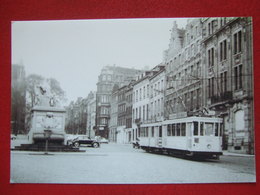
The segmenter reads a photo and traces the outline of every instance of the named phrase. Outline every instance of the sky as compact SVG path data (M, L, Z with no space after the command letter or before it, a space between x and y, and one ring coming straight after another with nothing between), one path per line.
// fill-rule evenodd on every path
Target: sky
M179 28L184 28L186 24L187 20L182 18L167 18L162 19L135 19L93 20L71 20L49 21L12 21L12 64L17 64L24 65L27 77L30 74L37 74L47 78L54 78L59 81L62 89L66 92L67 104L71 101L75 101L79 97L85 98L90 91L96 91L96 86L97 80L102 68L107 65L112 65L140 69L147 67L151 68L161 63L163 59L163 53L168 47L173 22L176 21Z

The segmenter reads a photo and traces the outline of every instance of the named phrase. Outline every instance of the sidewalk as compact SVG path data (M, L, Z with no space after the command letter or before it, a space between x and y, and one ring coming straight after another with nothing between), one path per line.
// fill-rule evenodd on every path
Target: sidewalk
M223 155L226 156L232 156L245 157L255 157L255 155L246 154L234 153L227 151L223 151Z

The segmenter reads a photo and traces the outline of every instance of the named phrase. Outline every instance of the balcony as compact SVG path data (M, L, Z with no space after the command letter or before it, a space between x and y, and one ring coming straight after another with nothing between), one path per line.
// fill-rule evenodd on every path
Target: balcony
M221 93L219 97L219 95L210 97L211 101L211 104L214 104L222 102L228 101L233 99L233 93L230 91L226 91L228 92Z
M141 118L137 118L139 119L135 119L135 123L138 125L142 124Z

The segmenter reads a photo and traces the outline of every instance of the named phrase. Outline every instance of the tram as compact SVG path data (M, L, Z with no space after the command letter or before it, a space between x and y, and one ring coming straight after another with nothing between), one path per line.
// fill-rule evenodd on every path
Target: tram
M173 155L180 155L185 156L202 158L209 159L219 159L219 156L222 155L222 143L223 123L223 119L219 118L205 117L199 117L194 116L190 117L182 118L179 119L167 120L160 122L140 125L140 147L144 150L148 152L165 153Z

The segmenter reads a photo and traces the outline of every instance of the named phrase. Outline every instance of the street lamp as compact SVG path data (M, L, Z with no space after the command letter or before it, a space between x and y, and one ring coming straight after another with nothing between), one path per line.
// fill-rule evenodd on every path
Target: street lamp
M43 154L48 154L48 140L49 140L52 133L52 131L50 130L44 130L45 145L45 153Z

